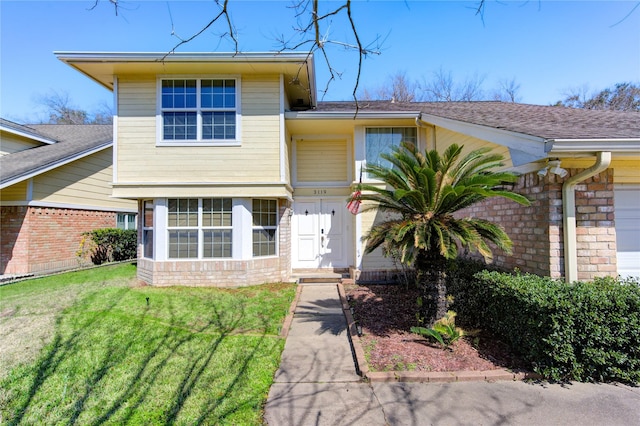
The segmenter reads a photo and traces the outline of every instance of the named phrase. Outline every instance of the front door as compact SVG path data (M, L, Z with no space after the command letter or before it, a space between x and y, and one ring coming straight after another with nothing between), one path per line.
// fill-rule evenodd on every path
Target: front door
M292 268L344 268L349 266L348 251L347 225L345 220L346 212L343 200L317 199L298 201L294 202L294 214L292 220L293 239L292 244Z

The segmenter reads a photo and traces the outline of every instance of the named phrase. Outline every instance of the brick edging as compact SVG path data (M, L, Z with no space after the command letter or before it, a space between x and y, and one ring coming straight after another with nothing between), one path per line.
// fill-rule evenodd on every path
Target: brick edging
M302 286L298 285L296 287L296 293L293 300L290 305L288 312L283 322L280 333L280 337L285 339L288 337L288 333L292 322L293 321L294 313L298 303L302 289Z
M371 382L414 382L437 383L455 382L478 381L527 380L532 379L539 380L543 377L537 373L522 371L512 371L505 369L478 371L430 372L408 371L378 372L371 372L369 368L357 329L357 325L354 319L347 301L343 283L344 281L337 284L340 300L347 324L347 329L355 358L359 375Z

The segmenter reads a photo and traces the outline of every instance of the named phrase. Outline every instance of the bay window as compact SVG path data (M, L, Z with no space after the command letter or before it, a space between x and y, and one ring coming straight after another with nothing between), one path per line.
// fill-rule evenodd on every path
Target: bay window
M154 205L153 201L149 200L145 200L143 203L143 218L142 241L143 247L142 254L144 258L152 259L154 256L154 249L153 251L154 243L153 235L154 219Z
M219 199L215 198L207 199L180 199L168 199L167 220L168 242L168 258L175 259L222 258L230 258L232 254L232 202L230 198Z
M276 242L277 220L277 204L276 200L254 199L252 207L253 229L253 256L256 257L276 255Z

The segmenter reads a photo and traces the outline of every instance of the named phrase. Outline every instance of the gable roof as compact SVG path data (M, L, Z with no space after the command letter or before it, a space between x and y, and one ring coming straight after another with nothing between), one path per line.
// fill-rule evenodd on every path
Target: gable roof
M57 142L57 140L51 138L43 135L36 130L32 127L26 125L22 125L2 118L0 118L0 130L5 131L12 134L24 137L40 142L47 144L52 144Z
M591 110L554 106L547 106L491 101L459 102L417 102L405 103L386 101L361 101L358 106L358 112L380 111L420 111L424 121L429 122L428 117L436 117L528 135L547 140L568 139L640 139L640 113L602 110ZM315 112L355 112L355 102L319 102Z
M84 157L112 146L113 136L112 125L30 125L27 126L43 136L57 141L57 143L33 148L0 157L0 188L4 188L68 163Z

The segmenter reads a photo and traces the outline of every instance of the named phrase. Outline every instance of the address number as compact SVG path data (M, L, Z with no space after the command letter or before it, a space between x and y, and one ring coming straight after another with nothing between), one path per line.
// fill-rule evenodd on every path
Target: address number
M327 194L327 190L325 189L314 189L313 192L314 195L325 195Z

